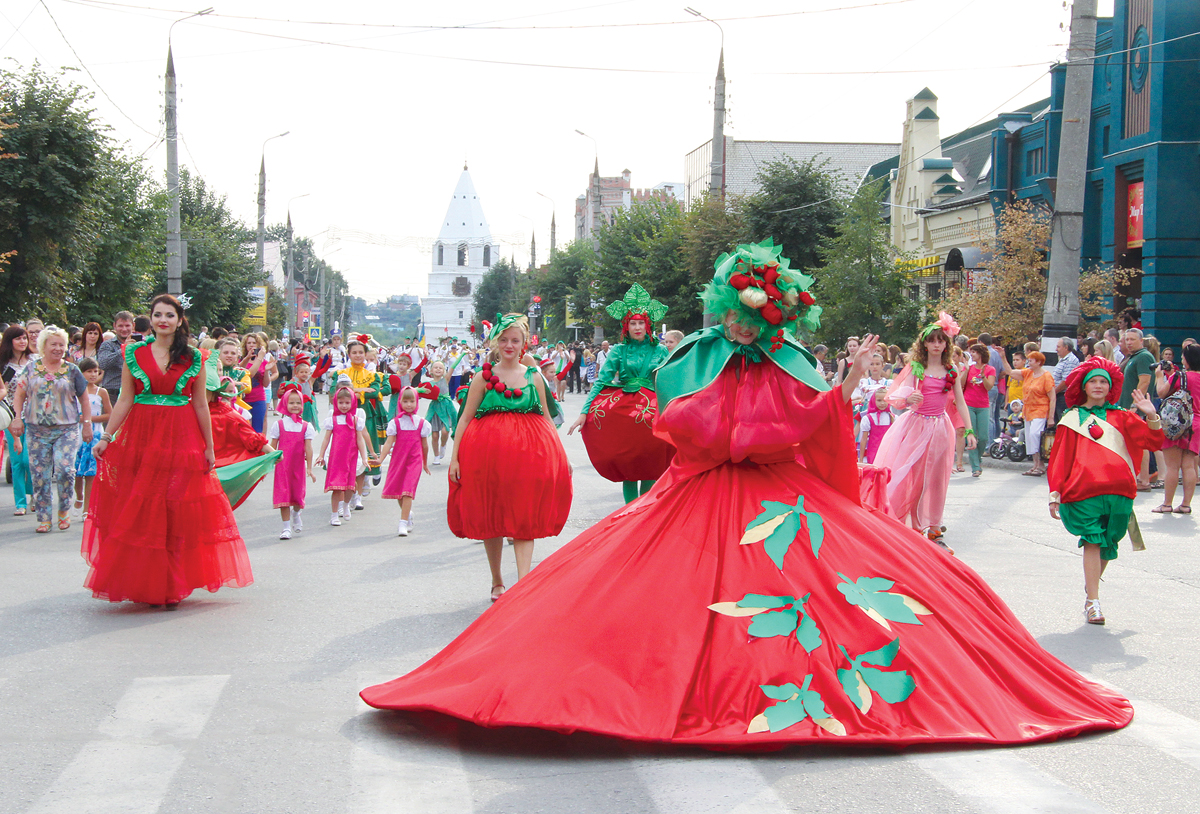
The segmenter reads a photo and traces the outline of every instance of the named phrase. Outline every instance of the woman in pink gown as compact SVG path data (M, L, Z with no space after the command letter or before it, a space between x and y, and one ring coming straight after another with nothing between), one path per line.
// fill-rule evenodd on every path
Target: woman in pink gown
M945 529L942 523L948 487L955 456L955 430L947 411L953 408L969 428L961 380L951 363L951 340L958 332L958 324L943 311L937 321L924 328L910 352L909 363L889 388L889 399L897 409L909 408L893 424L880 445L874 464L889 468L888 501L892 515L943 547L949 548L942 539ZM966 448L974 449L976 441L972 429L966 429Z

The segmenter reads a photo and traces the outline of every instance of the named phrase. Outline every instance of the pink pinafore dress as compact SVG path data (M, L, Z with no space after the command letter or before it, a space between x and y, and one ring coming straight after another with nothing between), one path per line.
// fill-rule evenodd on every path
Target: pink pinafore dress
M299 422L299 429L290 429L289 424L293 423L290 419L280 418L278 425L279 431L278 448L282 453L282 457L274 470L273 501L274 508L295 507L302 510L305 506L307 471L305 456L305 439L307 429L310 425L303 421Z
M324 489L324 492L352 490L356 489L356 477L359 466L358 436L356 410L344 414L335 412L333 417L332 430Z
M395 432L395 438L382 495L383 499L399 499L405 497L414 497L422 472L423 463L422 448L422 426L426 421L413 413L410 417L415 429L403 429L401 425L402 412L392 420Z

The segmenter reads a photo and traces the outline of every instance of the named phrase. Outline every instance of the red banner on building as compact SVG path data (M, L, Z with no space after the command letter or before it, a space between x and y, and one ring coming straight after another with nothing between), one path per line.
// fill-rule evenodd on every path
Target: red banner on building
M1137 248L1143 246L1144 242L1143 235L1143 197L1144 185L1141 181L1128 184L1127 248Z

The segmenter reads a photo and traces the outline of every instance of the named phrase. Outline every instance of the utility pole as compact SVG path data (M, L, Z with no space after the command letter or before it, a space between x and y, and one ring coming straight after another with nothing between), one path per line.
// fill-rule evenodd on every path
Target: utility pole
M265 281L265 262L264 258L265 240L265 215L266 193L265 158L265 144L271 140L288 135L291 131L287 131L265 139L262 145L258 190L256 265L259 281Z
M177 146L177 108L176 77L171 47L169 43L165 82L165 126L167 157L167 189L170 206L167 221L167 293L177 297L182 294L182 267L179 176Z
M294 258L293 239L293 228L289 210L287 217L287 240L288 246L285 291L285 315L288 337L294 333L296 323L294 306L295 294L293 279Z
M1090 129L1090 118L1096 31L1096 0L1075 0L1073 5L1063 105L1054 210L1052 218L1051 252L1041 349L1047 356L1047 364L1057 360L1057 339L1063 336L1074 336L1080 319L1079 284L1083 230L1083 214Z
M550 252L551 258L553 258L556 250L556 228L555 215L552 211L552 218L550 228Z
M722 45L714 88L714 118L713 135L711 147L711 171L709 192L711 197L718 198L723 195L723 181L725 157L725 142L723 132L725 117L725 99L726 95L725 82L725 75Z

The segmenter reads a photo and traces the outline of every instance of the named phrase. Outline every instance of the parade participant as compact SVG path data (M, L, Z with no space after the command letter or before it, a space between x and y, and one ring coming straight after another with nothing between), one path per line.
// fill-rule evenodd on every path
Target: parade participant
M450 395L449 382L444 364L435 361L429 368L429 382L438 389L438 395L430 401L425 417L433 431L431 437L434 456L432 463L441 464L448 446L451 432L458 420L458 411Z
M12 379L14 417L8 429L15 436L22 436L28 450L38 533L48 533L51 529L51 511L54 485L58 490L58 528L65 531L70 527L70 511L75 472L75 462L79 448L82 422L82 441L89 444L92 440L90 401L86 398L87 382L77 366L65 358L69 339L64 330L52 326L39 331L38 357Z
M34 349L29 346L27 330L19 325L11 325L4 330L0 345L0 374L6 390L5 400L11 406L15 394L11 385L13 378L25 368L33 358ZM11 425L3 431L11 467L14 502L14 516L25 516L27 512L28 496L34 494L29 467L28 451L22 439L12 433Z
M350 363L346 368L336 371L339 376L344 375L349 377L351 387L357 397L357 401L365 417L367 435L372 453L372 461L376 458L386 436L387 418L381 397L391 393L388 375L369 370L366 365L367 342L371 340L369 334L359 334L346 345ZM379 464L372 464L359 480L358 489L354 495L352 509L362 509L362 496L369 494L369 487L366 483L366 476L370 476L377 486L380 478Z
M220 364L219 371L219 378L228 378L232 380L236 389L235 398L237 405L249 412L249 405L244 401L243 396L250 391L251 387L249 372L238 366L241 346L236 339L219 339L216 348Z
M854 383L864 375L874 342L864 342L843 385L830 391L809 353L789 336L792 327L817 325L809 277L789 268L774 246L738 246L746 270L777 268L778 316L785 333L764 334L724 272L705 291L703 303L717 324L685 339L657 375L660 414L654 432L671 439L678 450L670 468L648 496L609 516L550 556L445 649L408 675L362 691L364 701L378 708L439 711L485 726L525 726L718 748L760 749L802 743L904 746L922 743L1028 743L1129 724L1131 705L1115 692L1085 680L1044 650L978 575L886 514L861 508L849 402Z
M127 345L121 393L101 440L92 450L99 463L91 506L84 524L82 552L91 569L85 584L96 597L114 601L129 600L173 608L198 587L214 592L224 585L248 586L253 580L248 555L228 501L214 472L215 458L201 353L188 345L188 323L177 299L164 293L151 300L152 338Z
M387 416L389 421L393 419L398 415L399 397L403 389L414 385L414 376L412 372L412 358L405 353L397 356L394 362L395 371L389 375L389 383L391 392Z
M304 417L305 405L311 402L296 383L281 385L280 396L284 411L280 419L272 424L267 433L272 448L281 452L282 456L275 468L273 490L273 506L279 510L283 526L279 539L291 539L293 532L300 533L303 528L302 512L305 507L307 479L316 480L313 470L313 454L312 441L316 435L315 427Z
M422 472L432 474L428 464L429 448L428 439L433 432L431 424L417 415L418 395L416 388L408 387L402 391L400 402L400 414L390 421L387 430L387 437L380 454L381 460L392 454L383 488L383 499L397 499L401 513L397 536L407 537L413 527L411 516L412 505Z
M473 377L457 426L449 469L448 524L456 537L483 540L492 577L491 601L497 600L506 589L500 570L504 538L511 538L519 581L531 570L534 539L559 535L565 525L573 495L570 464L549 416L548 387L533 368L521 363L529 337L528 319L522 314L508 314L498 318L489 338L492 349L480 372Z
M75 462L75 514L80 520L90 504L93 479L97 472L97 463L91 451L104 431L105 425L113 410L107 391L99 386L103 373L94 357L83 357L78 366L88 384L86 392L92 419L92 441L80 443Z
M568 435L582 427L582 437L590 459L598 474L608 480L622 483L625 501L629 502L646 493L667 468L675 451L671 445L653 435L652 429L658 410L652 373L667 358L668 352L650 333L650 327L665 316L667 307L649 296L642 286L634 284L622 299L612 303L606 309L611 316L622 322L621 343L611 349L582 407L580 416L568 430Z
M1108 562L1118 557L1118 543L1129 531L1136 549L1141 541L1132 507L1137 491L1135 462L1143 451L1160 448L1164 439L1160 420L1150 399L1136 389L1131 399L1135 409L1147 416L1145 423L1132 412L1116 407L1124 377L1118 365L1095 355L1077 366L1068 377L1064 394L1068 408L1058 425L1067 432L1059 432L1049 460L1050 516L1061 520L1069 533L1079 536L1078 546L1082 548L1086 595L1084 611L1088 623L1102 625L1106 622L1098 598L1099 584Z
M550 380L558 401L564 401L566 392L566 381L572 362L572 353L568 349L565 342L558 341L549 357L554 362L553 374Z
M304 420L311 424L315 432L320 428L314 399L313 384L314 377L310 354L302 351L296 351L293 363L293 376L292 380L281 385L281 393L283 386L290 384L299 389L303 396L303 406L302 413Z
M251 387L243 398L251 413L251 424L256 432L262 433L265 427L266 415L268 403L267 389L270 383L270 369L274 360L267 351L265 334L251 332L242 339L242 356L239 365L248 372Z
M951 340L959 333L959 326L948 313L941 312L938 320L923 329L910 351L908 363L889 388L888 399L896 409L908 408L892 425L881 442L874 463L889 468L888 500L893 516L953 553L942 539L945 530L942 521L955 450L955 432L947 412L948 401L952 401L965 427L969 422L962 391L962 378L956 374L951 362ZM965 431L967 449L974 449L976 442L973 429Z
M323 421L324 437L317 458L318 464L326 467L324 491L331 494L331 525L340 526L343 520L349 521L353 509L351 502L355 493L357 476L361 461L372 462L364 434L367 425L365 412L357 407L357 396L349 385L338 386L334 396L333 413Z
M890 381L885 375L885 359L880 353L872 353L868 368L868 375L860 380L852 398L852 403L860 404L860 429L858 434L862 460L873 464L880 445L892 422L890 407L887 401L887 391Z
M205 388L207 392L215 461L215 473L232 508L237 510L257 485L275 465L281 455L269 448L267 436L254 430L248 419L234 403L237 392L236 384L230 378L220 376L220 361L210 353L204 363Z

